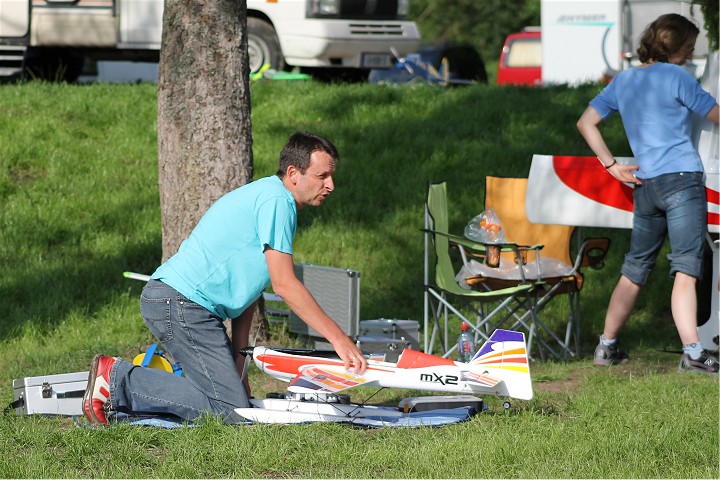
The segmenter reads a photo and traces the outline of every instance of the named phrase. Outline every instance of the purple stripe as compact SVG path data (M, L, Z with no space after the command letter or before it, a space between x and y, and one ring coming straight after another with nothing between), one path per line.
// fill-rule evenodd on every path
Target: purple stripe
M521 332L498 329L493 332L490 338L482 347L475 356L474 358L478 358L478 357L488 353L493 352L492 345L498 342L506 342L510 341L519 342L524 342L524 338Z

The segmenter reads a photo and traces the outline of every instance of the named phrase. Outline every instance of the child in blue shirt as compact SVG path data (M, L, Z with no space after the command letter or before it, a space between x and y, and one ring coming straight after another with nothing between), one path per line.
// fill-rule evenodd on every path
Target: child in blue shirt
M647 27L641 38L638 52L642 65L621 72L590 104L577 122L577 127L599 160L614 177L620 181L634 184L634 215L630 249L621 268L621 277L612 294L606 315L604 330L594 356L594 364L607 366L626 362L629 356L617 346L617 335L629 318L641 289L654 265L666 235L671 239L670 274L674 279L671 301L672 314L683 346L680 370L717 373L719 369L718 354L702 349L697 332L697 307L696 282L702 275L702 259L707 228L707 209L702 162L691 141L691 115L695 114L719 123L719 108L717 103L682 66L692 56L699 29L682 15L668 14L659 17ZM607 146L598 128L600 121L619 111L637 166L627 166L617 163Z

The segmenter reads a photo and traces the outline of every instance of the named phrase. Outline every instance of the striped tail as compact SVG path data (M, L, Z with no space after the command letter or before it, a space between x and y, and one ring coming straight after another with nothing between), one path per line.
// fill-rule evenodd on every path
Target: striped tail
M468 365L476 372L486 372L502 379L507 389L507 395L515 398L526 399L532 398L532 386L527 353L527 348L524 334L520 332L499 329L494 331L490 338L481 347Z

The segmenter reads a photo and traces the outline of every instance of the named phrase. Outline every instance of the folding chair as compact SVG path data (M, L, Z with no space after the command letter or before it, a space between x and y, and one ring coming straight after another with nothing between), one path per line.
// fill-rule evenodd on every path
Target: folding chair
M577 227L556 225L535 224L528 221L525 211L525 199L528 179L523 178L486 177L485 208L494 210L498 217L505 233L506 239L518 243L527 243L540 244L544 248L532 250L528 253L527 264L538 263L537 277L528 278L544 285L542 289L537 289L538 299L534 307L536 315L555 297L562 294L568 294L570 311L565 331L564 341L560 339L540 321L542 326L556 341L565 353L575 356L580 355L581 309L580 294L585 280L580 269L585 267L600 268L609 248L610 242L609 238L590 238L580 243L575 261L571 261L572 238ZM485 288L502 288L507 283L500 279L486 278L494 272L473 265L484 274L468 277L465 282L476 287L481 284Z
M495 321L494 325L499 325L512 316L519 309L526 305L527 296L532 293L536 285L526 282L491 291L481 291L462 288L455 279L457 273L450 254L451 247L457 247L464 255L466 251L476 255L485 255L484 245L448 233L448 221L446 183L429 184L426 198L425 219L424 308L424 351L431 354L438 340L444 357L450 356L457 346L449 347L449 336L448 327L449 315L453 314L466 323L475 331L476 339L488 340L490 332L481 328L495 317L505 316ZM519 325L528 330L530 335L529 346L532 339L534 324L530 317L534 314L532 308L525 308L524 313L515 317L515 326ZM470 304L475 318L471 320L459 309ZM491 311L484 310L478 306L487 302L497 303ZM513 245L505 245L506 249L515 251L518 259L521 258L518 247ZM429 329L432 321L432 333Z

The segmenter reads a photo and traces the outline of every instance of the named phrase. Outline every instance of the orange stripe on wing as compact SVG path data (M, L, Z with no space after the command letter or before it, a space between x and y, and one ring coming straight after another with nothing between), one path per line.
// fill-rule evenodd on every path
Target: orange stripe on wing
M293 373L298 373L301 367L309 364L316 365L334 365L343 366L341 360L331 360L304 356L290 355L283 355L268 353L266 354L258 355L257 359L265 364L265 368L273 371Z
M521 347L515 349L500 351L493 353L488 353L479 358L478 360L485 361L494 359L498 357L512 355L520 355L525 356L526 354L525 348Z
M464 375L473 380L481 383L488 386L494 386L501 382L502 379L486 374L478 374L471 372L464 372Z

